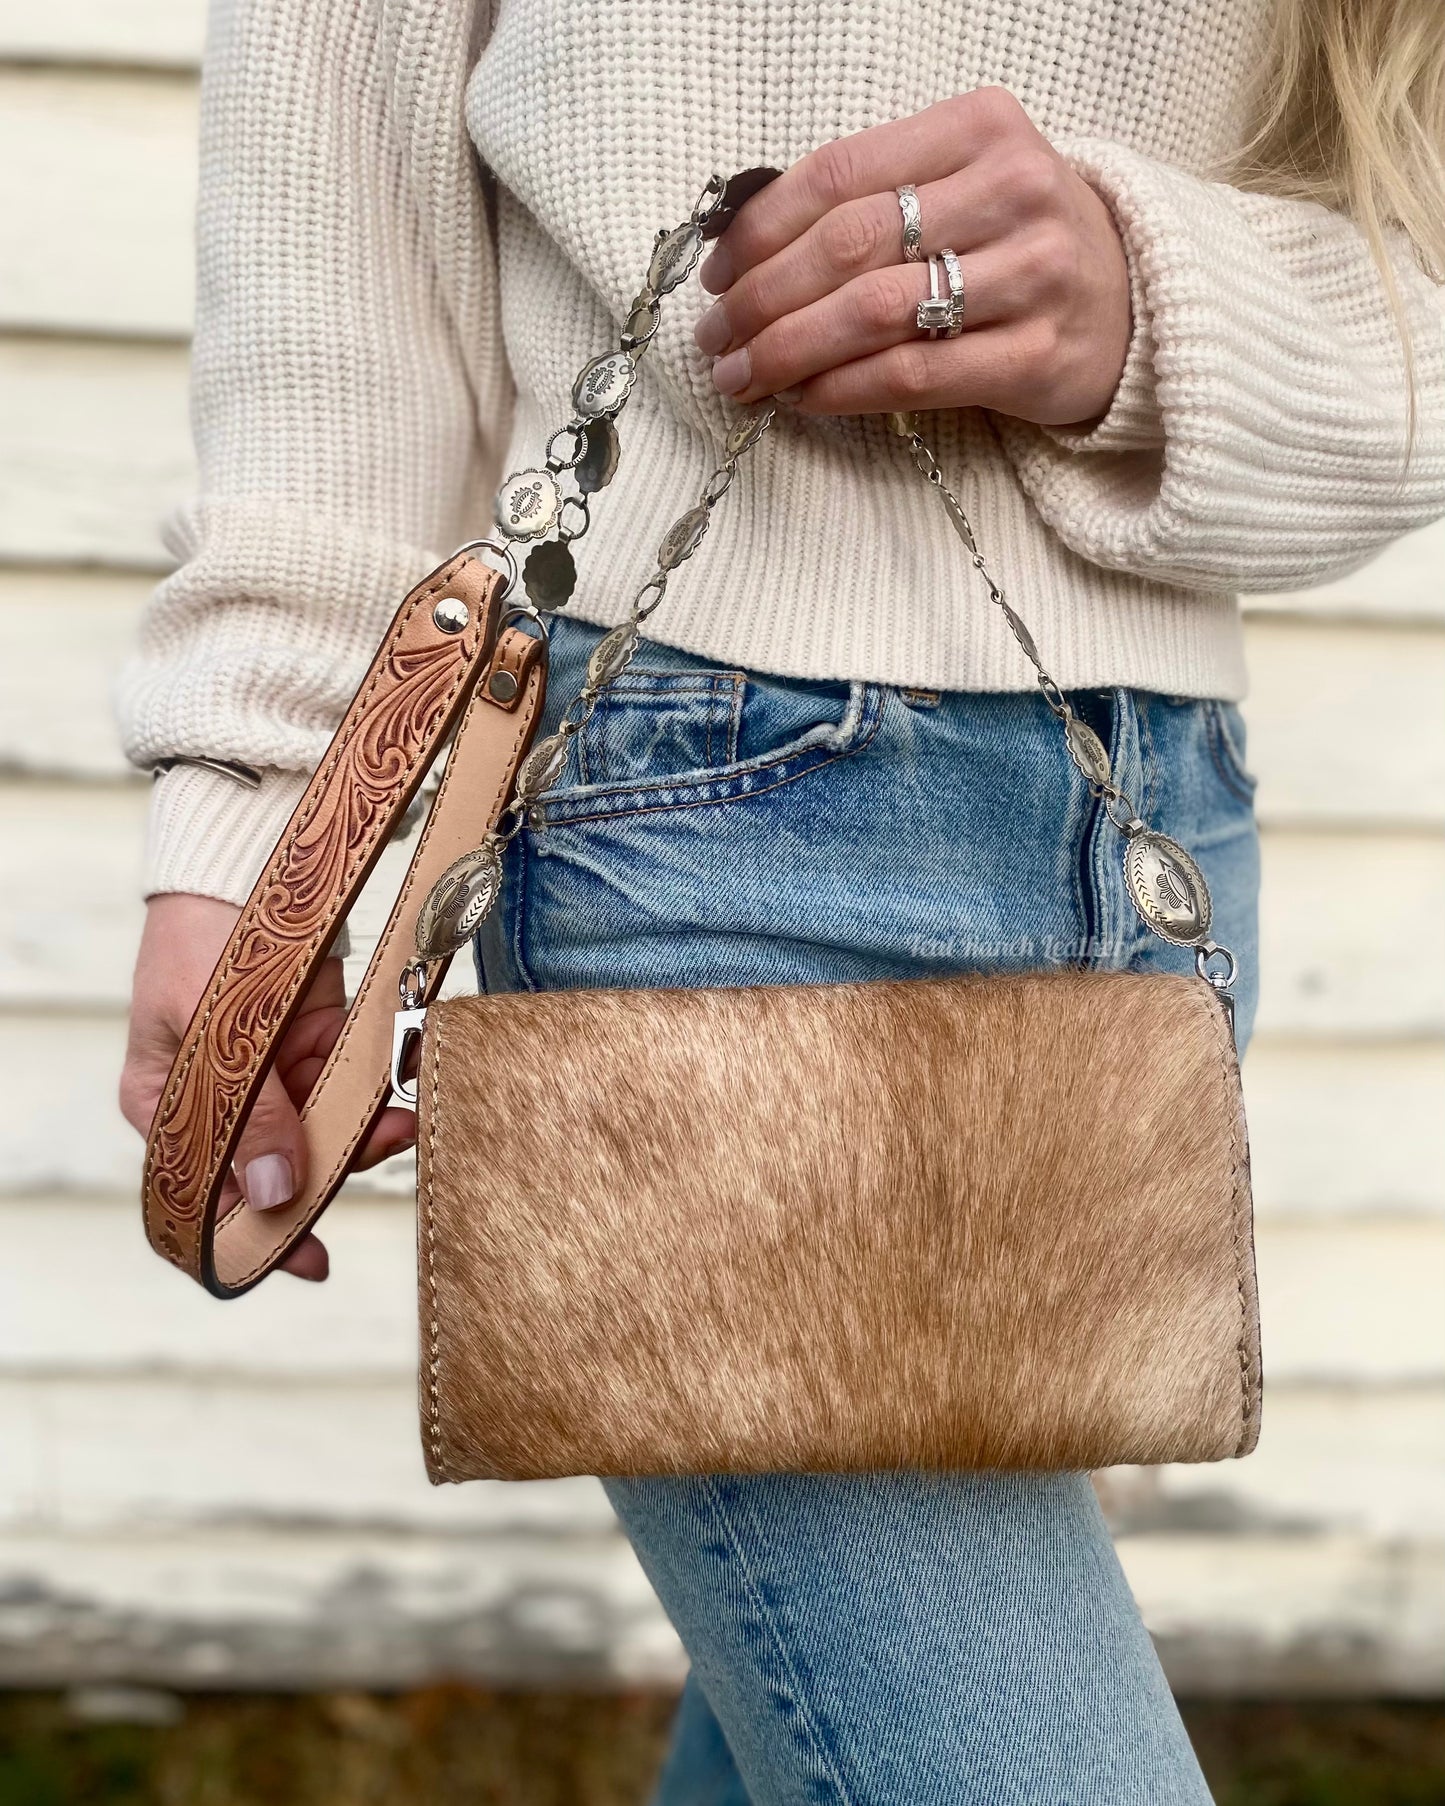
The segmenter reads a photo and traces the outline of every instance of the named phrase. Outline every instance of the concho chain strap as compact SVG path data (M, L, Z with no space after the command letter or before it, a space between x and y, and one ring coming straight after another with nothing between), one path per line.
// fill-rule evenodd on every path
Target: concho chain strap
M499 488L496 509L498 537L467 542L496 556L505 566L511 603L506 620L528 619L545 635L549 616L568 602L577 581L571 546L589 528L591 498L611 481L620 459L616 422L633 390L640 363L660 324L662 299L685 281L699 262L704 243L757 185L757 171L727 183L714 175L684 222L658 232L645 281L631 305L616 349L593 358L578 372L572 388L573 416L548 439L543 464L512 473ZM654 572L634 595L626 620L606 632L592 652L581 691L571 698L552 732L535 744L519 771L513 798L495 830L437 880L417 916L415 961L403 975L393 1065L395 1102L413 1101L399 1071L403 1050L422 1023L432 964L463 947L494 907L501 890L503 852L567 769L571 741L584 729L603 693L627 671L641 642L643 625L664 599L671 574L697 550L743 459L771 428L776 409L769 401L741 417L728 434L722 459L659 545ZM1060 724L1070 758L1124 841L1124 875L1129 897L1144 923L1165 941L1194 949L1196 970L1228 1004L1238 965L1232 953L1209 936L1213 906L1204 876L1184 846L1145 825L1129 795L1114 780L1109 753L1094 730L1076 714L1042 660L1031 633L990 571L960 499L948 485L914 415L894 414L889 425L909 446L914 465L938 495L942 508L1030 665L1048 707ZM517 547L533 545L519 571Z

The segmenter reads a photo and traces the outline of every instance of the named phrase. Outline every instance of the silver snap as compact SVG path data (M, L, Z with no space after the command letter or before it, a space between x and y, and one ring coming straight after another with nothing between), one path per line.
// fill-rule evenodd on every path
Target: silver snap
M462 632L468 625L470 620L470 611L465 603L455 597L443 597L436 605L433 612L433 620L437 628L444 632L453 634Z
M517 676L509 670L500 669L493 672L489 680L488 688L491 696L499 702L509 702L515 698L520 687Z

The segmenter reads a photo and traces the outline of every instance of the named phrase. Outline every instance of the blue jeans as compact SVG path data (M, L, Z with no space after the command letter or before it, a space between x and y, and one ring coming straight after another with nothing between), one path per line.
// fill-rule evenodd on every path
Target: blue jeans
M502 905L477 952L486 989L683 986L921 976L1059 963L1188 970L1192 957L1148 934L1122 887L1119 840L1068 761L1057 724L1036 694L945 694L747 674L649 644L577 743L564 785L512 851ZM656 1806L1167 1806L1210 1798L1084 1474L885 1474L854 1476L710 1476L609 1481L608 1494L692 1661ZM1240 718L1232 705L1116 690L1073 698L1110 747L1116 772L1147 820L1190 848L1214 890L1217 936L1241 958L1237 1029L1247 1038L1255 1004L1257 844ZM597 630L563 618L553 634L550 717L577 691Z

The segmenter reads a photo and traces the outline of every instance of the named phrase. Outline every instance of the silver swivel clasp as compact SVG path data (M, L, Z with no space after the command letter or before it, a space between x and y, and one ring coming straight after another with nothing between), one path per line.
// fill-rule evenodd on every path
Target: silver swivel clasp
M417 1108L417 1079L404 1077L406 1062L410 1055L413 1038L419 1043L425 1023L427 978L425 966L418 962L410 964L404 969L399 981L400 1007L394 1017L390 1074L391 1089L388 1104L415 1112Z

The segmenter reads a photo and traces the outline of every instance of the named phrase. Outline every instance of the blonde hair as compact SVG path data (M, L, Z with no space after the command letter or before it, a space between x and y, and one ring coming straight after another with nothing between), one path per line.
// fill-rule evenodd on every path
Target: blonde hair
M1371 248L1401 335L1411 388L1407 439L1413 441L1415 425L1414 366L1407 313L1388 251L1393 236L1402 232L1421 267L1437 282L1445 278L1445 0L1277 0L1271 36L1260 67L1249 137L1226 174L1240 186L1316 200L1354 218Z

